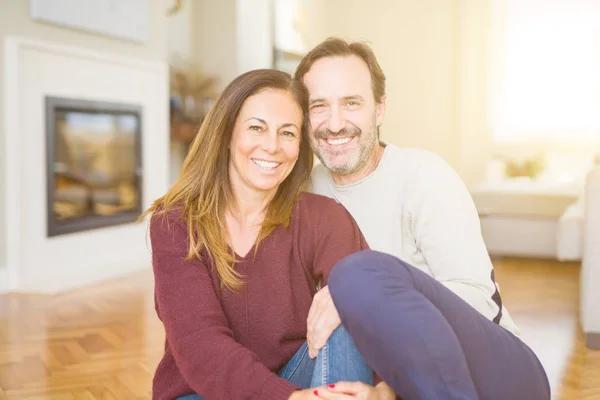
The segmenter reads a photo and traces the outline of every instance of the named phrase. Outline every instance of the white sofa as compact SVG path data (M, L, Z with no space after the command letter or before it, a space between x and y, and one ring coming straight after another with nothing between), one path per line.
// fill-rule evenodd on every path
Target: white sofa
M567 184L515 179L510 179L502 181L484 182L471 189L471 194L480 215L483 236L490 255L532 257L557 259L557 240L559 221L560 217L571 204L575 203L580 196L581 186Z
M585 211L584 196L580 196L578 200L569 206L559 219L556 235L556 251L557 259L561 261L581 261L583 252L583 229Z
M580 284L580 311L582 327L586 335L587 347L600 349L600 163L592 168L587 176L584 195L582 200L584 213L583 224L582 261Z

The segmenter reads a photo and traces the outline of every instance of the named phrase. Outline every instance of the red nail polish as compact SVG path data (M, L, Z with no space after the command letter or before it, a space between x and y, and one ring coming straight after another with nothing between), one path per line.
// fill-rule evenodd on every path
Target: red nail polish
M334 388L335 386L335 384L329 384L328 387L330 388Z
M318 396L318 390L314 390L314 392L313 392L315 396Z

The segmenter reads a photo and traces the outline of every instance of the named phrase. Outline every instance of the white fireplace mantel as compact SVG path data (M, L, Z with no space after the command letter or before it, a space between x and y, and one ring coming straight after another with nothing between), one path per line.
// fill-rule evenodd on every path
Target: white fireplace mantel
M137 104L142 106L143 209L148 207L154 199L162 195L168 187L168 162L169 140L168 117L168 67L162 62L137 59L19 37L9 37L4 40L4 95L5 141L2 156L5 162L4 210L0 210L6 220L6 238L7 266L0 266L0 291L20 291L50 293L69 289L128 274L150 266L150 251L147 239L147 225L133 223L50 237L46 236L46 184L44 95Z

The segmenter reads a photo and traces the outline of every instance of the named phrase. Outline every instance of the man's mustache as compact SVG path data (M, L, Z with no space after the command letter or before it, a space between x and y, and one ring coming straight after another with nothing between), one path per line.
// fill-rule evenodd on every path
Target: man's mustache
M353 127L351 128L344 128L337 132L333 132L326 128L322 128L315 131L314 135L316 139L324 139L332 137L351 137L358 136L363 132L359 128Z

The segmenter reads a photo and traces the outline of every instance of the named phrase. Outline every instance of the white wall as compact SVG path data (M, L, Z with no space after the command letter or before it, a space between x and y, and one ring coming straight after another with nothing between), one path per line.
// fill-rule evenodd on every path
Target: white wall
M481 182L485 177L487 165L492 156L490 116L491 82L491 45L491 3L487 0L455 0L455 47L456 51L455 100L457 122L456 129L458 148L456 168L464 180L471 186Z
M254 69L265 68L271 68L273 52L272 48L273 38L273 31L270 27L271 21L271 0L236 0L236 35L237 57L237 70L238 74Z
M199 3L191 1L182 1L181 8L174 14L167 16L167 52L169 60L188 60L193 58L194 52L195 29L194 25L195 11L195 6ZM175 2L174 0L169 0L167 5L173 6Z
M219 77L219 87L224 88L237 74L237 54L235 25L236 21L236 0L200 0L196 5L194 12L194 55L207 74Z
M0 47L8 35L13 35L36 39L41 39L54 43L64 44L94 50L99 50L114 54L126 55L130 57L164 62L167 55L167 31L166 0L151 0L149 32L149 38L146 44L135 43L114 38L39 22L35 22L29 18L29 0L0 0ZM6 183L3 172L0 176L0 280L3 275L7 261L7 251L6 244L8 232L6 227L7 215L5 215L6 203ZM4 97L0 95L0 171L5 171L6 165L3 155L6 151L4 144L6 140L4 108L5 110ZM6 83L4 82L5 68L4 52L0 50L0 89L4 89ZM41 159L36 162L42 163Z
M83 31L31 20L29 16L29 0L0 0L0 35L16 35L42 39L54 42L67 44L105 51L135 57L157 60L165 60L167 48L167 38L166 34L167 24L167 0L151 0L149 32L148 41L144 44L137 43Z
M195 58L203 67L206 73L216 76L219 80L219 87L222 89L238 75L252 69L272 67L272 30L270 24L271 0L200 0L194 4L194 34L193 53Z

